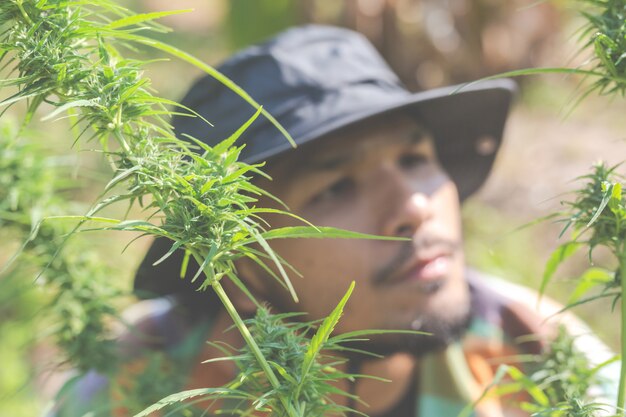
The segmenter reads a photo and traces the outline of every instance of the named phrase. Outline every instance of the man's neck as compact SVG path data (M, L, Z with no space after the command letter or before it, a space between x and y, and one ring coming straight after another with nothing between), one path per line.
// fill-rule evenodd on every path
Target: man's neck
M418 365L416 358L408 353L396 353L380 359L370 359L360 362L359 368L354 371L359 374L384 379L357 378L353 392L368 405L356 402L356 410L371 415L380 415L394 408L408 394L408 390L413 387ZM344 380L339 387L346 391L350 391L349 381ZM344 404L345 400L335 399Z

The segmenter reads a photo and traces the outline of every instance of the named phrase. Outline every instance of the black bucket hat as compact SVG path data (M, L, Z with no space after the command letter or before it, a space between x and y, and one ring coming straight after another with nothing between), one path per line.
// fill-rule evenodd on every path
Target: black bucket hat
M462 200L479 188L488 176L501 140L505 122L516 87L513 81L506 79L485 81L459 89L455 86L414 93L408 91L374 48L363 35L346 29L315 25L308 25L287 30L264 44L250 47L234 55L218 68L273 115L292 136L298 145L303 145L370 118L401 111L414 116L434 137L440 161L457 185ZM237 94L212 77L207 76L197 81L182 100L182 104L194 110L213 123L211 128L201 118L178 117L173 120L177 134L188 134L212 146L228 137L256 111ZM174 279L179 275L181 256L174 255L156 267L151 265L172 247L170 242L162 238L155 241L139 268L135 280L135 289L139 296L162 295L193 290L188 280ZM267 119L261 116L243 134L240 141L246 145L240 156L243 161L253 163L286 155L292 146Z

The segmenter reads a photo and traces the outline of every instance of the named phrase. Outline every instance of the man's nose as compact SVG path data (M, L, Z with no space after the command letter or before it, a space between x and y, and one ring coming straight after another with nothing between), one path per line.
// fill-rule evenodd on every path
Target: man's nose
M380 193L384 207L383 211L385 218L383 222L383 234L387 236L406 237L412 237L421 226L432 217L433 213L432 201L431 196L425 188L420 186L419 181L410 178L401 172L387 173L388 177L384 191Z

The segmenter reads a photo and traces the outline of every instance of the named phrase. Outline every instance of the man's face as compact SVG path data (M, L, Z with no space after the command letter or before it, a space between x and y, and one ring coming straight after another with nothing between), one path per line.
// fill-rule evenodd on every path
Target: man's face
M270 301L281 310L307 312L309 319L318 319L329 314L347 290L351 280L357 283L337 329L341 332L363 329L411 329L434 332L434 337L383 336L367 348L381 351L410 350L418 354L446 343L458 334L465 324L469 308L468 288L464 278L460 210L456 188L439 165L432 140L415 122L404 115L376 119L300 148L268 165L267 172L274 180L260 185L283 201L296 214L319 226L329 226L381 236L406 237L407 241L360 240L352 239L293 239L272 241L272 248L303 276L290 275L300 301L296 305L282 288L266 283L272 279L259 268L254 270ZM273 228L300 224L287 216L273 216L267 219ZM269 199L260 204L272 205Z

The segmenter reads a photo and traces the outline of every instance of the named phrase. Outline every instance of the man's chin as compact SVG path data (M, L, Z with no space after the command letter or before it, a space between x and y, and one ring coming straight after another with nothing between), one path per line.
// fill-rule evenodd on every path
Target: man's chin
M461 339L469 325L471 315L467 312L453 320L430 317L424 317L418 322L414 322L412 326L418 331L428 334L415 334L395 333L371 336L370 340L352 342L343 345L349 348L367 352L377 355L386 356L396 353L409 353L418 358L430 353L440 351L452 343ZM357 352L347 355L365 359L365 355Z

